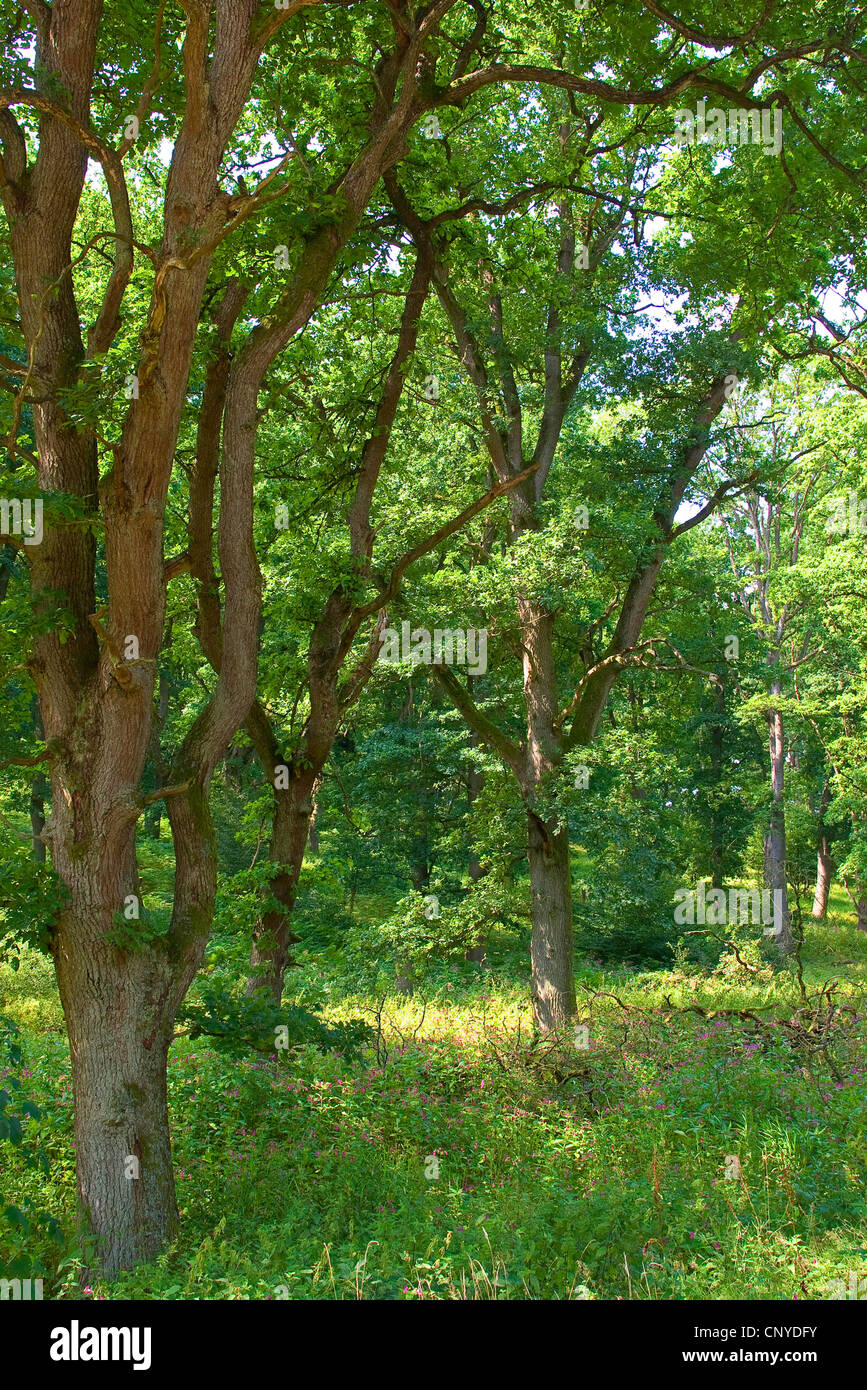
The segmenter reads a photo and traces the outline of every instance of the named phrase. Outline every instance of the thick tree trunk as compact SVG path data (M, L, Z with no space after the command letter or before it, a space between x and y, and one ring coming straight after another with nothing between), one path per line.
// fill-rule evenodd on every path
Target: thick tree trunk
M59 991L69 1034L74 1098L77 1188L84 1229L95 1241L91 1268L109 1276L157 1255L177 1230L178 1216L171 1159L165 1067L176 1011L200 962L210 924L216 863L205 842L185 843L179 834L176 902L171 932L154 943L141 939L131 951L117 943L118 915L131 895L139 902L133 824L119 826L84 803L76 820L80 831L89 823L93 832L71 857L65 853L70 834L52 839L53 862L70 889L71 904L59 917L52 944ZM125 923L126 931L140 931L142 918Z
M537 602L521 597L518 602L523 644L524 690L527 715L527 736L523 788L528 824L528 859L531 893L531 924L532 1003L535 1026L543 1033L561 1026L576 1010L574 973L570 851L568 828L548 825L532 810L533 797L557 767L561 750L555 726L557 710L557 691L553 649L553 616Z
M78 1194L86 1230L96 1238L96 1263L108 1277L143 1260L154 1259L177 1231L178 1217L169 1134L166 1080L167 1056L173 1022L160 1007L161 964L150 951L126 959L120 970L120 954L105 944L103 933L112 923L96 913L69 925L76 934L76 947L57 952L58 978L71 1047Z
M534 813L528 812L528 854L531 894L532 937L531 942L533 1016L536 1026L544 1033L562 1025L576 1012L573 955L573 934L569 843L567 829L551 830Z

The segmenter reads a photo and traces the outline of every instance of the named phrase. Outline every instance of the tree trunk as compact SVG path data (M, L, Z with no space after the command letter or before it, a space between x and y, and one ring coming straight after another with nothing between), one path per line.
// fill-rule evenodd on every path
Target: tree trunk
M32 856L34 861L41 864L46 862L47 849L42 835L45 825L45 801L50 795L50 783L44 772L40 768L31 786L29 805L32 839ZM34 697L31 703L31 711L34 722L34 732L40 740L45 739L38 699Z
M778 708L772 708L768 716L772 793L769 826L766 844L774 909L774 935L781 954L789 954L794 949L787 896L785 811L783 798L784 786L784 739L782 713ZM780 696L781 688L778 682L773 682L771 696Z
M99 937L112 922L96 913L74 924L80 942L77 950L58 953L58 979L71 1048L78 1195L86 1230L96 1238L96 1263L108 1277L141 1261L155 1258L177 1231L178 1217L170 1144L166 1082L167 1055L174 1021L159 1007L159 990L154 987L162 969L150 951L126 960L126 969L118 970L119 955Z
M576 1010L574 975L570 850L568 828L548 825L532 810L532 799L558 765L561 750L555 727L557 712L557 687L553 648L553 617L549 610L531 599L520 597L518 603L523 644L524 689L527 717L527 735L523 787L528 824L528 859L531 894L531 924L532 1005L535 1025L542 1033L561 1026Z
M312 814L311 794L314 777L308 774L291 779L288 789L275 790L275 807L269 857L277 869L270 886L271 892L281 905L279 909L265 911L255 927L246 992L249 996L259 989L266 988L276 1004L281 1002L285 970L291 962L290 947L300 939L291 929L291 915L294 907Z
M414 992L414 985L411 967L406 961L401 961L397 963L396 970L395 988L397 993L411 996Z
M52 944L59 991L69 1034L73 1083L77 1189L84 1230L96 1240L89 1268L111 1278L121 1269L155 1257L176 1232L178 1221L168 1121L166 1068L176 1012L200 963L211 920L217 858L208 851L207 811L204 807L206 839L178 835L177 889L172 927L167 935L148 942L141 920L129 920L128 929L141 935L133 950L111 940L118 930L115 914L133 894L139 902L133 824L112 826L85 802L76 821L80 831L89 823L95 829L88 841L65 852L74 835L55 835L51 842L54 865L70 889L70 906L59 916ZM175 813L183 823L187 809L177 804Z
M531 942L533 1020L540 1031L547 1032L565 1023L576 1011L573 956L573 934L569 842L567 829L551 830L532 812L528 812L528 855L531 891L532 937Z
M825 815L830 804L830 784L825 780L818 809L817 828L817 868L815 889L811 915L815 919L820 920L826 917L831 882L834 871L834 865L830 854L825 822Z
M714 681L713 690L715 719L711 727L711 767L712 785L710 810L711 878L713 888L724 889L724 837L722 808L720 802L720 794L723 782L724 726L725 714L725 686L720 678Z
M41 771L32 784L29 801L29 808L32 837L32 855L35 862L44 864L46 860L46 845L41 837L45 824L44 799L50 790L49 783Z
M817 868L815 889L811 915L815 919L820 920L826 918L830 887L834 869L833 861L830 855L827 838L822 834L817 853Z
M319 821L320 809L318 796L314 795L313 805L311 814L308 841L311 853L319 856L320 850L320 834Z
M770 831L766 830L763 839L763 886L766 888L771 888L773 875L772 864L771 838Z
M468 808L471 812L474 802L483 789L485 777L484 772L475 765L470 765L467 776L467 798ZM474 885L480 882L487 872L475 852L470 850L468 857L468 874ZM483 964L486 958L486 942L483 937L475 946L467 948L465 959L470 963ZM478 735L471 734L470 741L472 745L477 746L479 742ZM472 677L468 683L472 687Z

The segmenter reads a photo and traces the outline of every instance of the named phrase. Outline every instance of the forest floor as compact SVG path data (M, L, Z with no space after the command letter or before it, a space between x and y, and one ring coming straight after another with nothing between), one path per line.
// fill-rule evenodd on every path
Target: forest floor
M704 965L681 958L672 970L603 970L579 962L579 1026L557 1045L530 1039L526 951L514 939L491 943L489 971L467 964L439 967L422 993L377 1002L355 994L337 970L303 957L287 988L301 1002L313 999L330 1019L379 1018L376 1044L353 1059L304 1047L275 1058L230 1059L202 1039L179 1038L172 1047L168 1077L182 1236L162 1260L90 1290L98 1298L210 1299L503 1298L612 1299L828 1299L867 1275L867 1095L865 1091L867 936L855 930L841 903L827 926L808 926L802 954L802 990L792 966L780 969L755 940ZM50 961L30 951L16 973L0 967L0 1011L20 1028L21 1065L0 1070L21 1080L10 1109L26 1095L40 1112L24 1121L24 1145L0 1144L0 1210L13 1204L12 1221L0 1219L0 1266L25 1255L51 1298L75 1297L80 1257L74 1238L74 1163L69 1056Z

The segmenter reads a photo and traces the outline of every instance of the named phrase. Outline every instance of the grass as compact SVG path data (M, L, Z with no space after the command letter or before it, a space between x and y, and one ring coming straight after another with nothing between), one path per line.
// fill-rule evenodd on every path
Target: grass
M716 965L699 968L684 957L668 971L579 970L579 1009L590 1047L530 1042L527 967L522 943L504 938L491 948L495 970L481 974L470 965L437 967L424 996L385 1000L377 1048L353 1062L305 1046L283 1058L232 1061L201 1040L177 1039L168 1076L182 1235L160 1261L90 1290L98 1298L219 1299L295 1298L824 1299L831 1279L867 1274L865 1223L865 1030L861 1019L841 1029L824 1052L770 1020L794 1020L802 1003L792 975L765 960L757 943L743 945L744 968L725 950ZM0 1010L19 1024L24 1055L21 1090L40 1106L41 1118L24 1120L25 1137L48 1158L47 1172L23 1164L21 1150L1 1144L0 1207L13 1203L28 1215L29 1229L0 1223L0 1266L23 1255L45 1280L47 1297L77 1297L70 1065L50 963L29 952L17 973L0 970ZM802 961L808 991L837 979L836 1001L860 1010L867 960L867 936L848 925L809 927ZM326 999L329 1018L372 1017L377 1007L335 969L304 958L289 985L300 1003ZM59 1218L64 1236L51 1239L49 1217ZM751 1009L765 1025L737 1015Z

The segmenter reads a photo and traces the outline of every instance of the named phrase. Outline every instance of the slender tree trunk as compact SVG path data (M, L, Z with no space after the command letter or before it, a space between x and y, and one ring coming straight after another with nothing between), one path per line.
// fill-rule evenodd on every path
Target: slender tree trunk
M715 807L711 814L711 882L713 888L724 889L723 844L720 823Z
M811 915L815 919L820 920L826 918L830 888L834 869L833 861L829 851L827 838L822 834L817 852L817 868L815 889Z
M708 447L709 427L725 405L727 376L720 372L699 403L664 501L658 502L652 515L658 539L643 549L626 589L609 648L600 661L587 651L585 675L564 719L558 708L556 668L553 653L554 615L529 592L518 592L517 603L523 653L522 658L527 741L518 745L476 706L468 691L442 664L433 667L439 680L472 729L496 751L515 776L529 820L528 844L533 912L532 960L534 1017L540 1030L555 1026L575 1011L568 828L544 825L533 806L547 779L557 774L567 751L592 744L609 693L624 664L623 656L637 644L650 598L670 544L678 532L674 522L688 486ZM453 329L455 344L476 392L491 465L501 482L521 475L525 456L522 404L504 331L501 299L490 274L490 329L499 380L496 408L492 406L493 374L487 371L486 347L482 347L437 255L436 243L391 175L386 175L386 189L417 244L428 245L435 257L437 294ZM566 203L560 204L561 234L558 268L562 283L548 305L542 418L532 458L536 475L509 494L512 541L540 525L538 509L569 405L591 357L591 347L582 341L572 353L568 378L563 377L563 338L558 297L575 269L576 241L571 213ZM563 144L569 136L565 125L560 132Z
M826 917L831 883L834 871L834 865L831 857L824 818L830 803L830 787L827 780L824 784L818 810L817 829L817 864L816 881L811 915L815 919L820 920Z
M470 808L485 784L485 773L476 767L471 767L467 774L467 802ZM477 854L471 849L467 865L467 872L470 876L472 883L480 883L488 871ZM488 943L483 936L478 944L467 948L467 959L476 965L482 965L488 954Z
M724 839L722 810L719 799L723 780L723 758L725 703L725 689L722 680L715 680L713 686L715 720L711 728L711 764L712 786L710 813L711 865L712 888L724 889Z
M290 925L305 849L314 826L316 787L344 715L368 682L379 650L385 611L379 614L369 638L365 657L343 681L343 668L362 619L347 589L341 583L332 591L314 623L308 655L308 689L311 710L297 752L286 764L290 780L287 788L278 787L273 773L282 760L277 737L262 707L256 702L246 722L263 765L275 788L276 801L270 853L271 860L279 869L270 886L281 905L281 910L266 912L255 930L247 994L264 984L279 1003L290 944L297 940ZM377 427L363 448L356 489L348 519L352 553L359 575L367 575L374 535L369 525L370 508L405 379L405 368L417 341L421 308L428 292L430 270L425 259L419 256L404 308L398 344L389 367L377 411ZM208 592L215 587L208 540L201 525L194 570L200 576L200 624L215 669L220 662L216 631L218 619ZM204 503L198 509L207 518L213 494L214 464L198 467ZM212 379L213 423L209 430L204 408L200 422L216 440L221 392L219 373ZM215 452L213 445L199 449L200 460ZM354 909L356 881L354 876L349 911Z
M472 764L467 773L467 796L468 808L472 811L472 805L484 787L484 772ZM477 855L471 850L468 857L468 873L473 884L477 884L485 876L487 869L483 867ZM468 948L464 958L470 963L481 964L485 961L487 949L486 942L483 937L477 945ZM479 736L472 734L470 743L477 745Z
M320 828L319 824L320 808L318 795L314 789L314 796L311 815L308 840L311 853L317 855L320 853Z
M774 906L774 933L781 954L788 954L794 949L787 896L786 853L786 836L784 802L784 736L782 714L779 708L771 707L768 717L772 796L768 834L766 844ZM781 695L780 682L773 682L771 692L772 699Z
M767 888L771 888L773 876L772 863L771 838L770 831L766 830L763 837L763 886Z
M44 798L50 790L48 782L44 775L40 772L35 779L30 791L29 808L32 837L32 854L34 861L41 864L46 862L46 845L41 837L45 825Z
M277 1005L282 997L284 974L291 961L289 948L300 939L291 929L291 916L294 908L312 814L312 787L315 777L308 773L291 780L288 788L275 791L275 807L269 856L277 871L270 884L270 891L281 907L264 912L255 928L246 993L251 996L258 989L266 988Z

